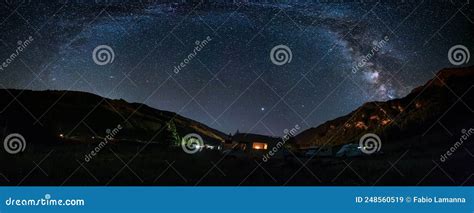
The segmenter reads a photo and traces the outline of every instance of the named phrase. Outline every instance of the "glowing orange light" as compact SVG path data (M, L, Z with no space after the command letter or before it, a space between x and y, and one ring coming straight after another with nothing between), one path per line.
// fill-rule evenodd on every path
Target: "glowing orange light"
M401 113L402 111L403 113L404 109L403 107L399 105L398 108Z
M384 119L386 120L382 120L382 125L386 125L390 123L392 121L389 119Z
M253 143L252 148L258 150L262 150L260 149L266 150L267 148L267 144L265 143L261 143L255 142L257 143Z
M364 122L360 121L359 121L355 124L356 128L363 129L367 129L368 128Z

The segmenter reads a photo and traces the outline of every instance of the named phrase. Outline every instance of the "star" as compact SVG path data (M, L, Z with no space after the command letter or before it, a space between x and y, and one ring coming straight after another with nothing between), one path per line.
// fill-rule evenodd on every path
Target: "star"
M315 126L349 113L366 102L388 100L403 97L414 87L423 84L433 76L432 71L451 66L445 55L452 45L473 40L472 24L466 21L464 16L454 16L446 27L455 26L455 33L449 33L451 29L444 30L443 39L431 39L425 46L425 40L433 35L457 9L443 2L402 7L407 11L417 11L417 17L398 11L399 3L381 2L376 5L370 3L302 4L282 3L269 8L267 4L247 4L245 10L235 11L235 7L205 7L190 11L191 6L178 2L171 11L167 5L152 1L146 1L138 7L132 3L123 3L114 7L102 8L94 4L66 5L45 2L39 6L32 3L23 6L25 19L5 18L0 45L5 51L0 52L1 77L0 84L6 88L42 90L71 90L110 95L105 98L121 99L131 102L144 103L153 108L174 112L224 132L231 132L239 129L243 132L273 134L267 129L278 132L300 121L303 114L308 124ZM269 55L273 47L283 45L290 47L293 57L299 62L276 66L271 62ZM105 44L112 48L115 56L113 63L101 66L96 64L91 56L95 48ZM272 7L283 7L288 16L274 16ZM255 125L264 114L266 120L281 121L265 123L268 128ZM37 72L48 81L31 84L29 79L36 79ZM11 58L12 53L16 53L19 39L23 45L15 58ZM372 11L369 16L376 14L376 18L363 18L368 11ZM176 74L173 69L181 64L185 65ZM32 33L30 24L34 24L38 32ZM51 18L52 14L44 11L60 11ZM396 29L396 36L386 29ZM108 16L94 16L102 13L103 9ZM30 34L33 40L25 46ZM272 106L270 114L264 106ZM423 26L415 30L412 26Z

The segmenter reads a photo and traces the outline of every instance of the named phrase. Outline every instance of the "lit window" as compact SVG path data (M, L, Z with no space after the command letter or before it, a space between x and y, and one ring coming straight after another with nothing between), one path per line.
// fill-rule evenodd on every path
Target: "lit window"
M267 148L267 144L265 143L261 143L255 142L257 143L253 143L252 148L258 150L263 150L261 149L266 150Z

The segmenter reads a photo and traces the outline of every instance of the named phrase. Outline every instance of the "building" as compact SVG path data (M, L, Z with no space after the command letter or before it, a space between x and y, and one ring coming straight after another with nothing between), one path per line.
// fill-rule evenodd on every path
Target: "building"
M262 154L269 151L271 149L278 143L280 139L272 137L262 135L246 133L237 133L228 137L224 145L224 149L230 149L242 151L252 154L256 154L260 153Z

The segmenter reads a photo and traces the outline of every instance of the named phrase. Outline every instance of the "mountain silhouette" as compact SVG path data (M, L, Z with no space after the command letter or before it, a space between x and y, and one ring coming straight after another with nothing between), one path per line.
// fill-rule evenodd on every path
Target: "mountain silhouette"
M1 184L8 185L233 185L425 185L474 185L472 162L474 114L472 110L474 106L474 67L442 69L435 77L422 86L415 88L406 97L382 102L368 102L350 113L313 128L306 129L275 150L274 146L281 138L245 133L227 135L203 124L172 112L155 109L143 104L105 98L90 93L70 91L38 91L7 89L0 90L0 128L3 138L12 133L19 133L26 139L26 149L16 155L0 150L0 161L13 163L0 164L0 175L6 179ZM214 149L191 154L168 147L173 143L179 143L179 139L190 133L198 133L208 145L226 145L246 141L248 150L268 155L269 151L284 153L282 158L274 155L265 162L259 155L248 156L241 151L223 152ZM381 140L381 152L373 155L339 156L334 154L346 144L356 144L362 136L369 133L377 134ZM332 154L308 157L308 148L314 152L315 147L328 147ZM269 149L252 150L252 142L265 142ZM111 133L116 133L107 145L101 146L101 142ZM42 167L33 171L36 163ZM113 130L120 125L120 131Z
M6 132L18 132L31 139L26 140L36 143L44 143L49 144L58 142L58 136L80 142L86 142L93 137L105 137L107 132L119 125L123 128L115 137L115 141L139 141L146 142L151 139L152 143L158 143L168 137L170 124L175 126L176 131L183 136L190 133L197 133L210 143L219 143L224 141L225 134L196 121L184 117L172 112L154 109L144 104L130 103L123 100L112 100L85 92L67 91L39 91L2 89L0 93L0 109L4 109L0 115L0 127Z
M367 133L374 133L384 137L388 141L394 141L398 139L408 138L415 135L426 134L434 130L441 125L445 128L450 129L456 127L467 129L473 126L474 122L472 110L474 107L474 97L472 89L474 82L474 67L468 67L466 68L456 68L444 69L438 72L434 78L428 81L425 85L415 88L406 96L402 98L381 102L368 102L347 115L329 121L316 127L304 131L296 137L297 143L301 146L306 147L317 146L332 146L357 142L361 136Z

